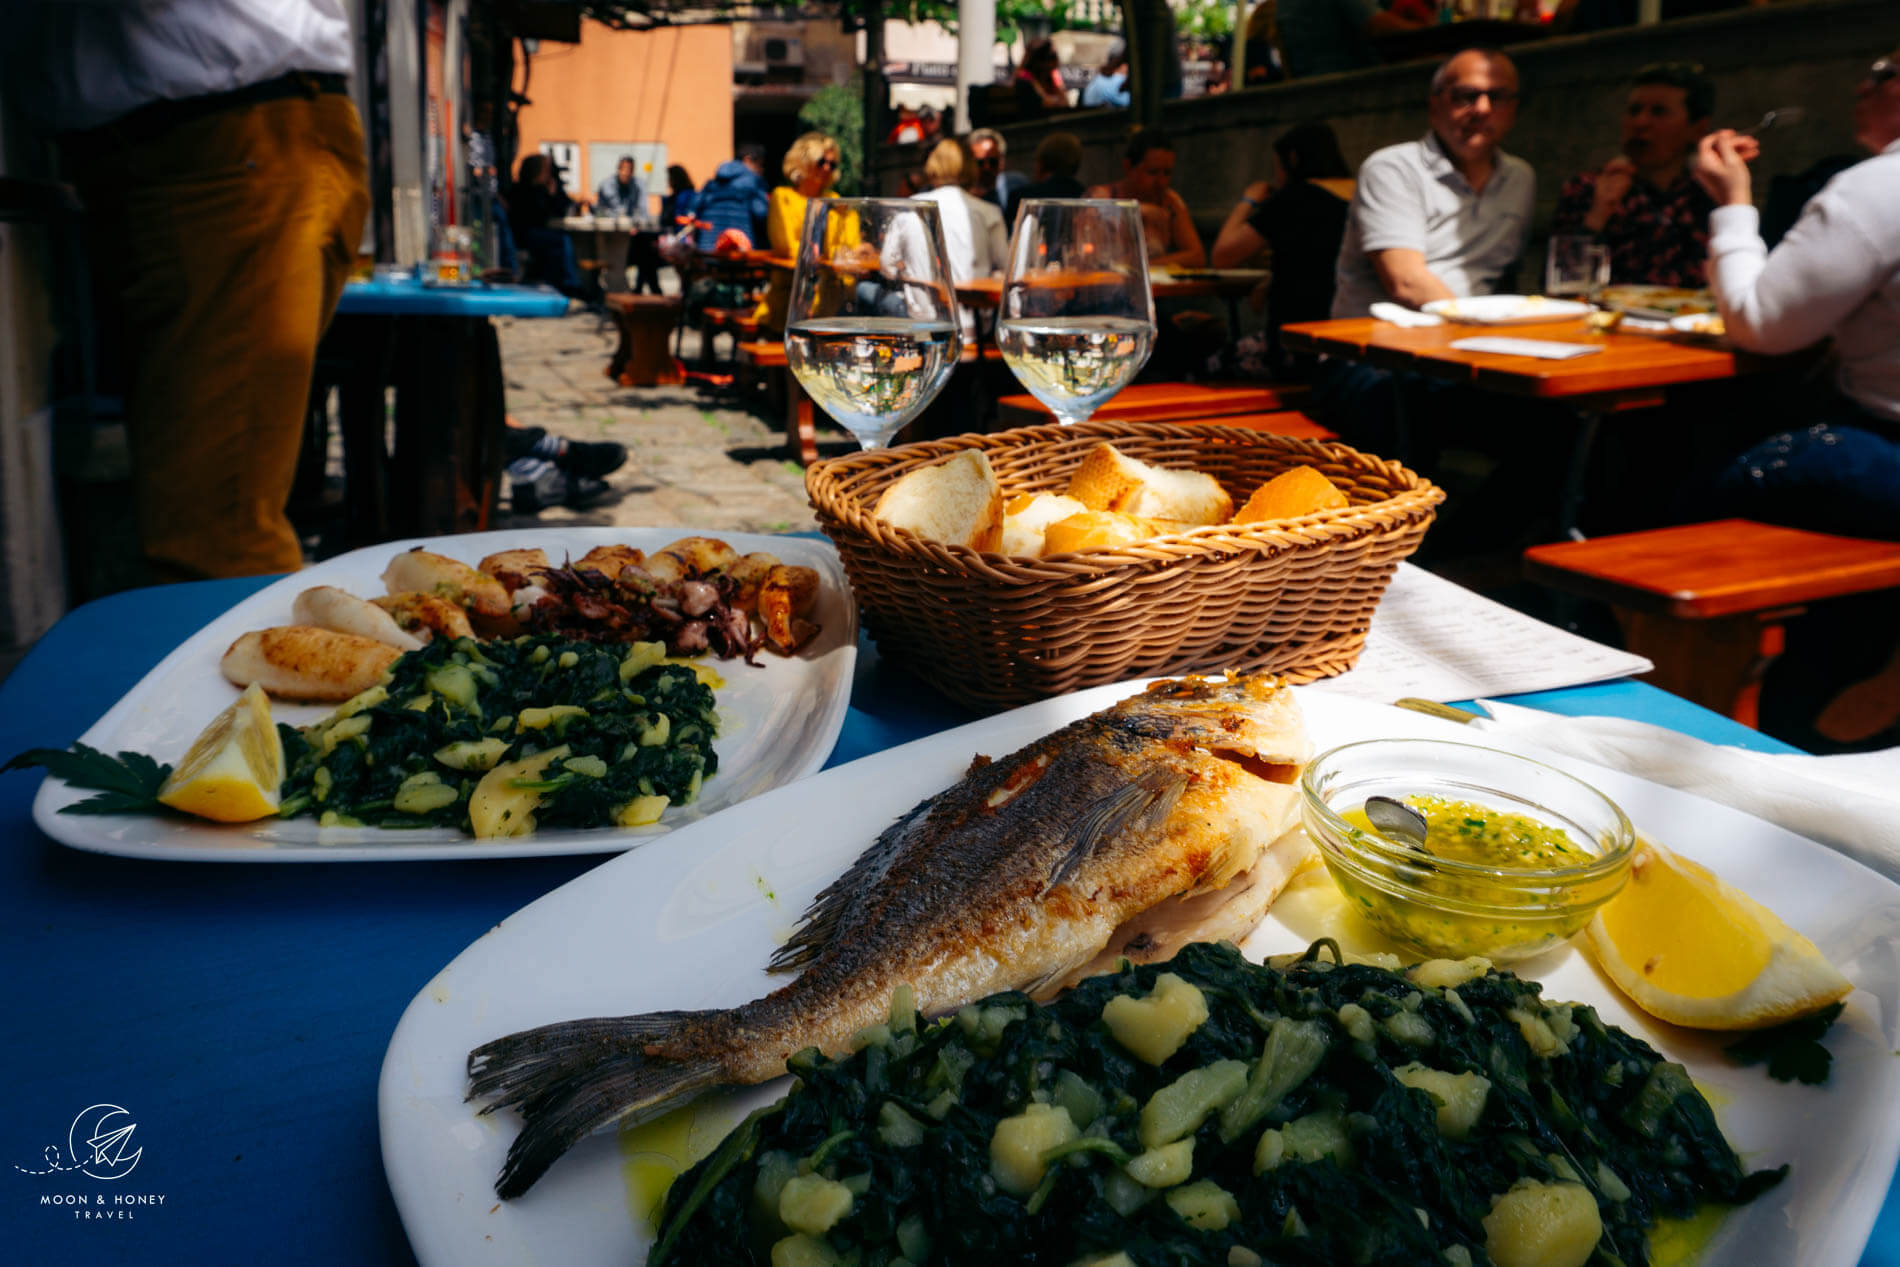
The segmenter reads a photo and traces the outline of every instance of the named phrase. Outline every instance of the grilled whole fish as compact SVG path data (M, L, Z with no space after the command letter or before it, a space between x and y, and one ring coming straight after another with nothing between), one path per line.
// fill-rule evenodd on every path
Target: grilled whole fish
M815 900L795 935L771 960L772 971L803 970L794 982L764 998L727 1010L679 1011L556 1023L487 1042L469 1056L470 1100L519 1108L524 1122L496 1183L502 1198L524 1193L563 1152L590 1133L615 1121L648 1119L709 1088L762 1083L784 1074L787 1057L808 1046L843 1053L856 1031L886 1018L893 988L909 983L924 1014L940 1014L998 991L1017 989L1044 996L1122 952L1139 961L1168 957L1200 928L1217 937L1244 935L1304 860L1309 847L1296 831L1297 779L1310 748L1293 695L1275 678L1232 676L1165 681L994 762L979 757L964 780L906 813ZM1236 917L1223 917L1218 897L1227 890L1246 894Z

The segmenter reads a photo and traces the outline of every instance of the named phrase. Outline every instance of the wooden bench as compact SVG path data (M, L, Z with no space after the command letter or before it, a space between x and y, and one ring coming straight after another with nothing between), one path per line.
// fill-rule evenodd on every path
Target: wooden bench
M606 371L607 376L626 387L669 385L684 381L679 365L668 349L668 337L680 317L681 302L677 296L636 295L623 292L606 295L606 308L613 316L620 340Z
M777 372L774 381L779 385L773 396L783 396L787 439L799 462L808 465L818 459L813 403L789 368L783 343L779 341L749 341L737 343L735 355L739 363L760 371Z
M760 327L752 308L724 308L708 307L701 311L701 351L700 358L702 365L709 365L714 361L717 335L724 333L731 336L735 359L740 342L756 339Z
M1743 520L1724 520L1533 547L1524 556L1525 575L1538 583L1608 603L1614 608L1629 649L1655 662L1651 683L1753 727L1757 724L1761 673L1784 648L1785 622L1819 600L1900 587L1900 544L1802 531Z
M1295 406L1307 389L1301 384L1163 382L1130 385L1095 410L1093 419L1125 421L1182 421L1238 414L1253 414L1287 410ZM1029 394L1006 396L999 401L999 425L1005 428L1046 423L1054 419L1053 411Z

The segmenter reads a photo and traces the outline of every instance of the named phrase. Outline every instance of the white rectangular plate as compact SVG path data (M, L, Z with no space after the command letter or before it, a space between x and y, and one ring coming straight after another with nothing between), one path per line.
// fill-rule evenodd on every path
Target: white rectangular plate
M812 898L902 812L958 780L975 752L998 757L1134 691L1117 684L1031 705L872 756L776 791L589 872L511 916L463 952L417 995L397 1026L380 1075L379 1114L384 1166L410 1242L424 1265L642 1264L651 1238L630 1207L620 1142L610 1133L585 1140L520 1200L499 1202L491 1187L519 1121L511 1114L480 1116L464 1101L467 1052L493 1037L562 1019L737 1005L785 984L762 967ZM1582 956L1566 949L1538 959L1535 972L1550 999L1583 1001L1685 1065L1710 1095L1727 1136L1752 1168L1792 1163L1789 1179L1725 1221L1699 1267L1852 1267L1887 1192L1900 1135L1900 961L1900 888L1838 854L1736 811L1603 768L1550 756L1520 744L1516 749L1577 773L1611 794L1641 829L1763 899L1812 939L1858 986L1827 1042L1836 1060L1827 1086L1787 1086L1724 1058L1720 1040L1653 1023L1631 1009ZM1391 707L1301 692L1316 748L1387 735L1472 739L1455 725ZM786 1090L785 1080L711 1102L695 1129L727 1125ZM1304 947L1307 937L1272 914L1242 947L1251 957Z
M192 861L279 862L460 859L619 852L818 770L830 755L847 710L856 657L856 612L838 556L827 541L730 532L719 536L742 554L761 550L820 572L820 590L812 620L822 631L792 658L761 650L756 668L737 660L706 659L726 681L716 692L721 732L714 745L721 764L694 805L669 808L660 823L644 828L565 829L494 841L479 841L452 829L320 828L312 817L231 825L148 815L80 816L59 811L92 794L47 777L34 802L34 821L51 837L75 848L149 859ZM79 739L105 752L137 751L175 763L205 725L238 696L218 667L226 648L244 631L291 623L291 603L306 588L327 583L368 598L385 592L379 577L394 555L417 545L471 564L501 549L540 547L554 563L580 556L599 544L624 544L653 552L694 531L687 529L576 528L494 532L395 542L359 549L285 577L234 606L169 654ZM333 706L272 704L277 720L301 726L326 716Z
M1488 295L1432 301L1424 305L1423 311L1453 322L1486 325L1502 325L1556 322L1582 318L1593 309L1587 303L1536 296L1508 295Z

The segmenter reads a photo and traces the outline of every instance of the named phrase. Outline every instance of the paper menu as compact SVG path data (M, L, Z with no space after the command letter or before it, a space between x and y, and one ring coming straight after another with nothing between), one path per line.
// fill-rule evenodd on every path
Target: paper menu
M1362 655L1353 671L1303 687L1387 703L1407 695L1444 702L1568 687L1644 673L1655 667L1647 659L1591 641L1533 618L1409 564L1401 564L1376 611Z

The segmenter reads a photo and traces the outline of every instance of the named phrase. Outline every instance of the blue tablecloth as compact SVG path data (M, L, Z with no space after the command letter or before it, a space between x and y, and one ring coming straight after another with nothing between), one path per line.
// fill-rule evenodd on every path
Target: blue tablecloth
M5 1261L38 1264L254 1264L264 1260L360 1267L413 1261L382 1175L375 1095L382 1054L404 1006L442 966L508 913L603 861L600 857L419 863L248 866L135 861L68 850L43 837L29 820L37 776L16 773L0 778L0 815L8 844L0 864L0 962L7 964L0 1083L10 1092L0 1122L0 1193ZM168 651L266 580L205 582L122 594L75 610L47 635L0 688L0 755L71 742ZM834 765L969 719L968 715L878 660L866 647ZM1728 721L1643 685L1625 682L1521 697L1517 701L1563 713L1611 713L1660 723L1709 740L1779 747ZM97 1122L105 1104L126 1110L107 1126L135 1125L136 1165L116 1181L45 1171L47 1149L65 1153L76 1119ZM1863 1267L1900 1267L1900 1203L1891 1195Z
M490 316L559 317L568 312L569 299L551 287L480 283L459 287L427 286L412 278L396 279L380 278L369 281L351 281L345 285L337 310L341 315L429 316L486 317Z

